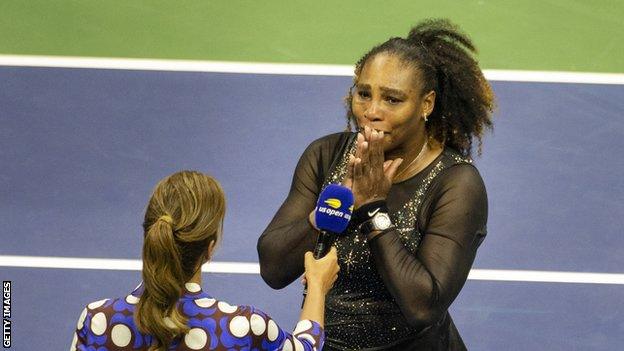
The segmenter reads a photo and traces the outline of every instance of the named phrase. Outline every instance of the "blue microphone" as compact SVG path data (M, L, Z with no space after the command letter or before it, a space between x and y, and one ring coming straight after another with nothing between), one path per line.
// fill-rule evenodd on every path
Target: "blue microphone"
M315 215L316 226L320 231L318 239L313 253L316 260L326 255L334 241L336 236L344 232L348 225L352 215L353 210L354 198L353 194L349 188L340 185L330 184L324 188L319 197L316 208Z
M329 184L321 193L317 202L315 217L316 227L320 230L316 245L313 252L314 259L319 259L326 255L337 236L343 232L347 227L351 218L353 210L354 198L352 191L346 187L334 184ZM302 308L307 294L307 284L305 284L303 294L304 298L302 302Z

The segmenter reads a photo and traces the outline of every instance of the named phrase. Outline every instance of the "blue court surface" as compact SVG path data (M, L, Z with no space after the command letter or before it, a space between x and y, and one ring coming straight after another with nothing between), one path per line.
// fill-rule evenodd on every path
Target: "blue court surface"
M346 128L342 99L351 83L351 77L323 76L11 67L0 67L0 277L12 281L13 345L14 350L68 350L77 319L85 304L102 298L124 296L140 282L139 270L6 267L2 262L9 256L75 257L111 259L139 259L142 240L141 224L144 207L157 180L180 169L195 169L209 173L222 182L228 201L224 239L214 261L257 263L256 240L286 195L297 159L311 140ZM482 155L475 160L487 186L489 201L488 236L480 249L473 269L501 270L612 273L614 281L605 283L574 283L470 279L450 310L469 350L613 350L624 343L624 232L624 85L510 82L494 81L493 86L498 99L494 133L486 136ZM285 329L295 325L301 300L301 288L297 282L282 291L271 290L256 273L204 273L204 288L210 293L234 304L254 304L273 316Z

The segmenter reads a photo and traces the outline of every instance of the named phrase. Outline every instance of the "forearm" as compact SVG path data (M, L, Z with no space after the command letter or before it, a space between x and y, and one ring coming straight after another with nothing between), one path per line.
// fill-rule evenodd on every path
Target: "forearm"
M261 350L289 350L301 350L310 351L322 349L325 337L323 327L314 320L308 319L301 319L297 324L294 330L290 331L283 329L278 325L272 324L278 328L266 328L276 321L262 311L251 307L247 311L245 317L250 320L250 328L254 333L250 333L251 339L251 346L244 349Z
M325 294L319 287L309 284L307 293L301 313L300 320L311 320L316 322L322 327L324 327Z
M414 327L424 327L437 321L446 311L465 283L479 246L486 233L487 211L487 198L482 180L474 167L469 165L463 165L450 168L438 177L436 182L431 185L429 198L424 198L418 219L418 229L423 235L416 251L409 250L403 243L396 229L372 238L368 242L377 270L389 292L394 298L405 317Z
M276 289L282 288L286 286L303 274L304 270L304 258L305 252L313 250L318 234L311 226L306 217L297 220L293 220L289 223L279 225L271 223L261 236L257 246L262 277L270 286Z
M442 302L439 298L439 288L435 278L419 258L411 253L402 243L396 231L391 231L369 241L371 251L377 270L390 293L394 298L407 320L415 327L428 325L431 321L436 319L437 314L441 311Z

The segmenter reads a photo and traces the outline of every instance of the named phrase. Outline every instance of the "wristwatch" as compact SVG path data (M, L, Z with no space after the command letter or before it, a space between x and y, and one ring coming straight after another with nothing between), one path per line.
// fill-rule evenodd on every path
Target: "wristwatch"
M384 212L379 211L370 219L361 224L360 231L366 235L374 231L383 231L392 227L393 225L389 215Z

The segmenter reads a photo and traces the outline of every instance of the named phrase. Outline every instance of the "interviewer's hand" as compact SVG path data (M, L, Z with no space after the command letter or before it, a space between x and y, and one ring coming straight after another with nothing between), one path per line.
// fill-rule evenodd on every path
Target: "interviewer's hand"
M330 290L337 278L337 275L340 269L339 265L337 263L337 250L333 245L329 252L323 257L319 259L314 259L312 252L306 252L305 257L305 281L307 282L309 290L318 289L325 295Z

